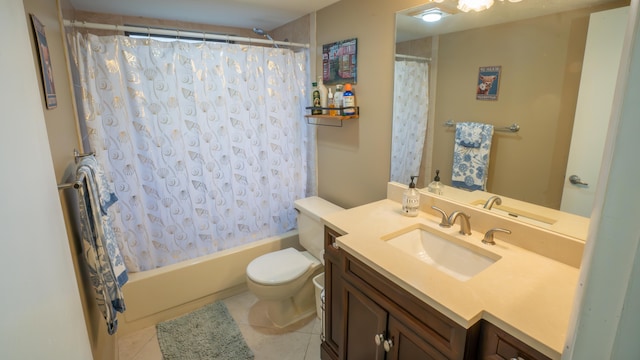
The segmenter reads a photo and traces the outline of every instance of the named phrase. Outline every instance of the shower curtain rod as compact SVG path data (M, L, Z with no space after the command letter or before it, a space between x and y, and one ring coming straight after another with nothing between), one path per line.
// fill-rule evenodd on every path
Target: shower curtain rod
M131 32L142 33L150 35L159 35L181 37L199 38L212 40L233 41L242 42L252 44L263 44L276 45L290 47L298 47L309 48L309 44L295 43L280 41L276 41L231 35L214 34L205 32L186 31L165 29L161 29L149 27L121 25L102 24L71 20L64 20L64 25L79 28L86 28L104 30L127 31Z
M429 62L431 61L431 58L427 58L423 57L409 55L399 54L395 54L396 59L397 58L409 60L419 60Z

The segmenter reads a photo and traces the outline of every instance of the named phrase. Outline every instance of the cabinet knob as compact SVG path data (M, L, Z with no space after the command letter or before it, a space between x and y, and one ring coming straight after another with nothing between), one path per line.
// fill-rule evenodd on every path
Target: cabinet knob
M378 334L377 333L374 337L374 340L377 346L379 346L383 343L384 339L384 334L382 333Z
M509 359L511 360L525 360L525 359L519 356L517 357L513 357Z
M339 247L337 243L336 242L332 242L331 245L334 249L339 249Z
M383 344L384 344L384 348L386 352L389 352L393 346L393 341L392 339L389 339L385 340Z

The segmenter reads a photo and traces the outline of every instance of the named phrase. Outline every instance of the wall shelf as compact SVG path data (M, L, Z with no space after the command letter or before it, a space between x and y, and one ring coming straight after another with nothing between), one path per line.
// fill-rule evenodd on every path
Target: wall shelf
M355 107L355 115L335 115L319 114L315 114L305 115L306 120L309 125L323 126L336 127L342 127L342 120L359 119L359 107ZM331 108L323 107L306 107L307 110L317 110L338 111L339 113L343 113L343 110L353 108L351 107ZM336 120L340 120L340 125L336 125L325 123L320 123L317 121L321 119ZM311 119L316 119L315 121L311 121Z

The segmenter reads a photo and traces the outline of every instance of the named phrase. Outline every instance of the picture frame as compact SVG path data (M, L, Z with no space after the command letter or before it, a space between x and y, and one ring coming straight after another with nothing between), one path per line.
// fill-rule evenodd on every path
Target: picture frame
M44 91L44 95L47 109L53 109L57 107L57 100L50 54L48 44L46 38L44 26L37 18L34 14L30 14L33 26L34 34L40 60L41 73Z
M357 81L357 38L353 38L323 45L322 50L323 84L328 85L343 84L348 83L355 84Z
M501 79L501 66L485 66L479 68L479 74L477 79L476 90L476 100L485 100L494 101L498 100L500 77Z

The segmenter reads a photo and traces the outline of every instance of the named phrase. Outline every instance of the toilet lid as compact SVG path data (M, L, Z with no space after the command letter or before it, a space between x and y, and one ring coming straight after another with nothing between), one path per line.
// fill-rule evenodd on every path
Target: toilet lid
M262 284L271 285L288 282L297 278L309 269L312 263L309 259L293 248L288 248L260 256L249 263L247 267L247 276L254 281Z

